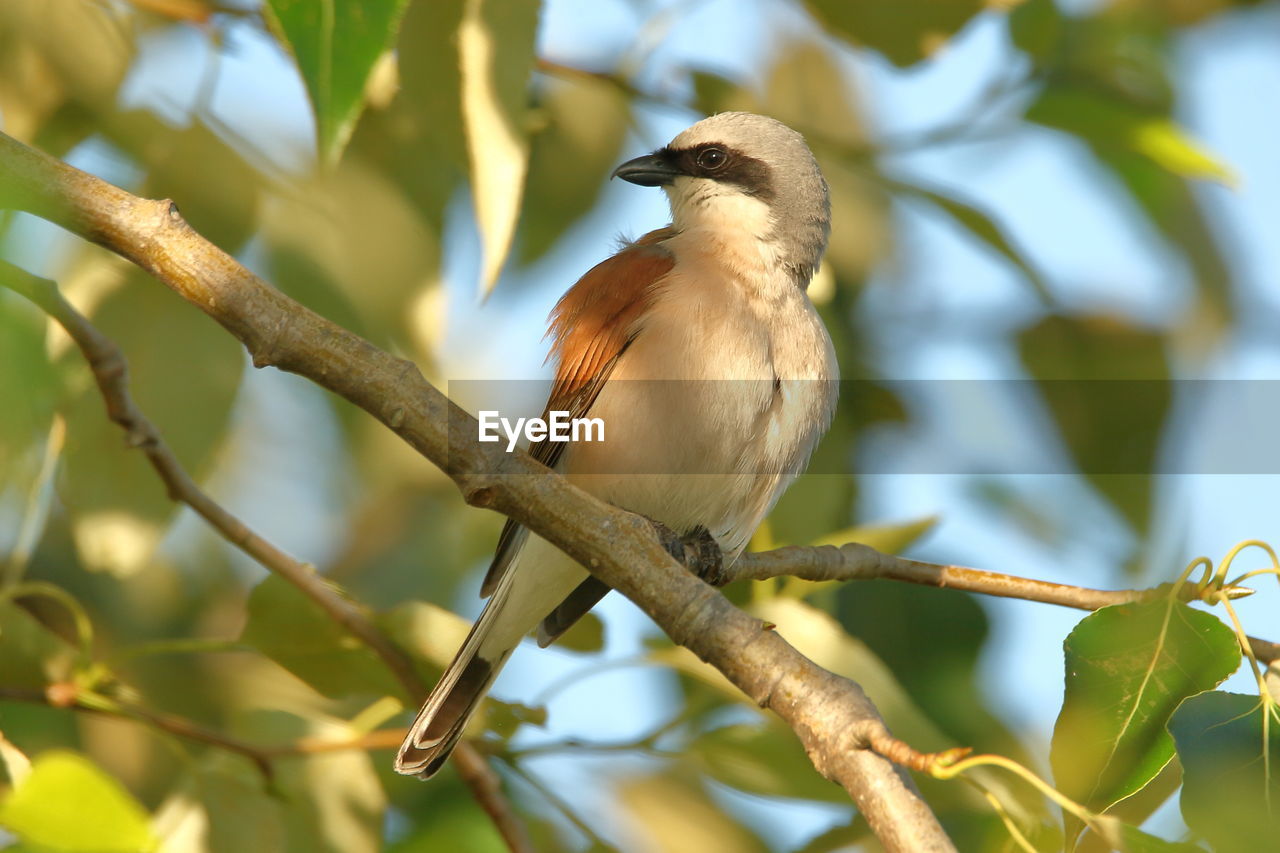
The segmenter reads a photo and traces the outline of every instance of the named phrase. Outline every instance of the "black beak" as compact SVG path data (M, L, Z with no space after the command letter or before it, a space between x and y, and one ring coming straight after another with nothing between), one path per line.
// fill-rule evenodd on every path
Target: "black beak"
M668 158L664 150L627 161L614 170L611 177L618 177L635 184L650 187L670 185L681 173Z

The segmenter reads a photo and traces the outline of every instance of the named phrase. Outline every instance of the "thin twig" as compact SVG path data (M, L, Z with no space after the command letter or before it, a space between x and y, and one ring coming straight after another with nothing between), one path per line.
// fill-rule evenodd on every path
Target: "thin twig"
M167 488L169 498L192 508L226 539L275 574L290 582L330 617L379 656L399 682L412 703L421 702L428 690L407 655L386 637L338 587L320 576L312 566L298 561L262 537L202 491L182 467L154 424L138 409L128 389L128 366L122 352L64 298L55 284L0 259L0 283L34 302L62 326L82 351L106 404L108 417L125 431L128 446L141 449ZM454 751L456 771L485 811L489 814L509 848L516 853L532 850L523 827L503 795L493 771L471 745L464 742Z
M818 582L885 579L1050 604L1091 611L1112 605L1146 601L1169 594L1169 584L1147 589L1103 590L1049 582L961 566L930 563L885 554L861 543L849 543L841 546L793 546L742 555L735 564L722 570L720 579L726 583L738 580L763 580L783 576ZM1280 659L1280 644L1248 636L1249 645L1259 661L1270 662ZM1188 584L1181 588L1180 597L1188 601L1196 597L1196 586Z
M254 762L266 777L272 777L271 760L283 757L353 750L363 751L396 749L407 733L404 728L378 730L359 737L342 740L309 737L282 744L256 744L231 737L181 717L86 694L73 685L55 684L44 691L0 686L0 700L30 703L131 720L142 723L184 739L209 745L244 756Z

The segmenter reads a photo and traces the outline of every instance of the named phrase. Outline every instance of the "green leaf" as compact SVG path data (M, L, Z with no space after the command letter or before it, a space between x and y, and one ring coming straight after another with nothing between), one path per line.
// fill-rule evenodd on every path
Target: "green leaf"
M1046 63L1059 43L1064 29L1063 15L1054 0L1028 0L1021 3L1009 14L1009 33L1013 44L1029 55L1038 65Z
M1143 831L1132 825L1103 817L1102 823L1108 842L1113 849L1127 853L1206 853L1203 849L1193 844L1168 841Z
M1164 727L1175 710L1188 696L1213 688L1235 670L1242 656L1232 631L1214 616L1169 599L1108 607L1085 617L1065 640L1066 686L1064 703L1055 728L1050 757L1058 787L1064 794L1098 812L1136 792L1153 779L1173 756L1174 744Z
M1142 327L1125 318L1102 315L1064 316L1050 315L1022 332L1018 340L1021 357L1029 373L1038 381L1038 387L1080 472L1117 508L1136 531L1144 531L1149 523L1152 477L1156 469L1160 440L1172 400L1165 340L1158 330Z
M278 798L285 842L281 853L311 853L316 850L337 853L376 853L382 849L382 837L386 819L387 797L374 766L374 756L362 750L343 750L279 758L273 764L272 790ZM319 717L307 720L280 711L253 711L237 722L253 734L253 740L261 742L284 742L317 737L338 741L350 739L362 734L339 720ZM223 805L234 808L240 803L257 800L254 791L243 776L228 782L236 788L225 793L232 799ZM263 812L259 812L258 820L273 820Z
M59 636L48 629L23 608L9 601L2 601L0 605L0 660L4 686L40 690L52 683L65 681L71 678L78 655L74 647Z
M882 176L881 180L889 190L903 196L919 199L933 206L965 231L1006 259L1018 269L1039 297L1047 303L1054 301L1048 284L1041 273L1014 243L1001 226L987 213L972 203L960 200L940 191L923 187L913 183Z
M578 652L598 652L604 647L604 626L600 617L593 612L589 612L582 617L563 635L555 643L556 648L566 649Z
M796 798L835 803L847 802L847 793L816 773L796 735L773 717L766 717L763 725L735 724L716 728L701 734L690 743L685 751L700 770L719 782L742 791L763 796Z
M1047 88L1025 113L1028 120L1071 133L1098 148L1133 152L1142 155L1169 172L1184 178L1212 180L1227 185L1235 185L1236 178L1231 168L1193 139L1168 116L1138 109L1116 97L1081 87L1060 86Z
M538 111L545 126L533 137L520 228L520 260L525 263L534 261L550 249L566 230L591 209L601 194L608 176L619 160L630 117L630 105L624 94L609 81L591 78L555 82L547 87Z
M896 65L908 66L935 54L952 35L990 3L985 0L900 0L892 4L843 0L805 0L805 4L829 31L854 43L877 50Z
M285 849L283 810L290 805L268 790L262 772L245 758L216 750L210 750L190 766L170 795L157 810L154 826L163 844L162 849L188 849L179 842L196 835L194 848L212 853L258 850L278 851Z
M433 603L415 600L406 602L376 616L376 624L413 657L420 664L419 668L425 678L436 679L464 642L470 628L467 620Z
M535 0L466 0L457 42L461 66L462 110L467 142L473 198L483 249L481 288L486 293L494 286L509 253L521 207L521 198L528 161L527 88L534 61L540 3Z
M1264 729L1264 707L1259 697L1212 691L1185 701L1168 724L1183 767L1184 783L1180 801L1182 814L1188 826L1209 841L1216 853L1251 853L1260 849L1259 840L1280 838L1280 723L1271 704L1269 726Z
M13 790L0 806L0 826L32 845L57 851L84 851L88 853L136 853L154 848L156 841L150 829L148 814L122 785L84 757L67 751L49 751L38 756L24 782Z
M7 485L15 483L15 468L37 470L40 456L38 451L51 422L60 385L46 352L45 335L47 324L43 313L17 295L0 289L0 400L7 401L0 409L0 483Z
M23 783L30 774L31 763L28 757L13 744L4 737L3 732L0 732L0 768L3 768L3 774L0 778L12 788Z
M255 647L320 692L333 698L355 695L401 695L399 685L380 659L355 637L345 631L317 606L289 583L273 574L253 589L247 604L248 618L240 639Z
M182 465L198 482L208 470L229 423L231 410L245 370L244 356L235 341L207 317L136 268L111 260L91 261L78 284L102 299L92 313L92 322L120 347L128 363L130 391L138 406L156 426ZM100 392L87 378L82 393L66 408L67 434L63 475L56 483L71 516L73 533L81 558L89 568L129 575L147 565L177 507L141 451L130 448L120 427L108 420ZM83 356L74 347L61 356L79 366Z
M858 525L821 537L809 544L814 546L829 545L837 546L852 542L860 543L885 553L896 553L902 551L933 529L939 521L939 516L932 515L908 522Z
M293 53L311 101L316 123L318 152L324 164L332 164L340 157L363 107L366 85L379 59L393 46L397 30L408 0L267 0L265 11L274 31Z

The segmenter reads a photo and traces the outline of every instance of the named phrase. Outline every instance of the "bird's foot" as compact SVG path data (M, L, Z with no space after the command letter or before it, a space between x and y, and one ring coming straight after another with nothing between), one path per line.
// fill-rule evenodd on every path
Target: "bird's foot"
M724 571L723 554L716 540L705 527L699 526L683 537L662 523L649 519L664 549L677 561L698 577L713 586L722 586L729 580Z
M686 562L686 566L696 575L710 585L717 587L725 586L729 579L725 572L723 553L717 541L707 528L700 525L693 530L684 540L686 551L690 556L690 562Z

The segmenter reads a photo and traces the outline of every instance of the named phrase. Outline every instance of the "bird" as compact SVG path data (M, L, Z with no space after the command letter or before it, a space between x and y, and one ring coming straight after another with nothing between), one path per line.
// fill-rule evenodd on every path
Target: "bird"
M711 538L726 565L731 565L780 496L802 470L835 414L839 370L830 336L806 292L825 252L830 232L829 188L803 135L769 116L728 111L697 121L664 147L619 165L610 177L666 191L672 222L628 243L588 271L556 304L548 321L555 372L546 409L602 419L604 440L570 443L541 440L529 445L532 456L598 498L662 524L680 536ZM395 771L427 779L442 767L503 665L525 636L536 630L539 646L549 645L605 595L610 588L545 540L508 519L481 589L487 603L461 648L419 710L395 758Z

